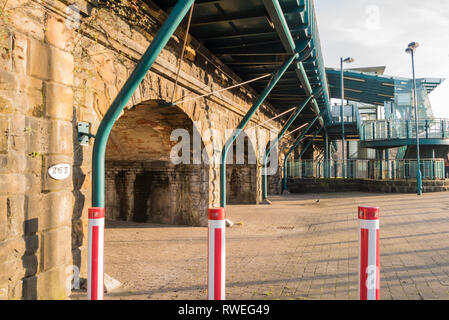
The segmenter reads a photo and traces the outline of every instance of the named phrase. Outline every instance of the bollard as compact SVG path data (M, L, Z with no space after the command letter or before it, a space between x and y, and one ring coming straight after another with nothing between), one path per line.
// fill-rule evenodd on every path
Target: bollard
M380 288L379 235L379 207L366 207L358 206L358 217L360 222L359 243L359 300L380 300Z
M88 300L103 300L104 290L104 266L103 262L104 248L104 231L105 209L100 207L96 207L92 208L89 208L88 213L88 287Z
M225 219L225 208L209 208L208 211L208 300L225 300Z

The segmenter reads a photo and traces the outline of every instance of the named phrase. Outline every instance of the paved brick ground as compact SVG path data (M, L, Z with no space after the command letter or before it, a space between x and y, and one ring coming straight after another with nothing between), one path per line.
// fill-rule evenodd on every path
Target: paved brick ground
M449 192L425 194L421 197L411 194L336 193L280 196L272 196L273 206L234 205L228 206L227 215L235 223L243 223L227 229L227 299L357 299L357 264L358 232L357 205L376 205L381 207L380 235L381 265L381 299L449 299ZM114 222L108 224L106 231L105 256L105 272L124 283L118 291L104 295L106 299L202 299L206 298L207 268L207 228L179 227L131 223ZM86 293L75 293L72 298L83 298Z

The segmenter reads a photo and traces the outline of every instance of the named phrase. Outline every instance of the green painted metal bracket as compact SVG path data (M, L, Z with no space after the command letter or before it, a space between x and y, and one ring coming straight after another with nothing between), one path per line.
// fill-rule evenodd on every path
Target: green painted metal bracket
M248 111L237 127L234 132L231 136L226 142L222 150L220 170L220 206L224 208L226 205L226 160L229 149L242 131L251 118L256 112L263 102L280 79L289 67L298 56L298 54L293 54L281 67L274 75L272 79L253 105Z
M86 122L78 122L77 127L78 137L78 141L80 145L84 146L88 146L89 144L89 139L91 138L95 138L95 135L91 134L90 129L90 123Z
M194 0L179 0L174 7L163 24L161 28L152 41L150 45L114 100L101 121L97 132L93 150L92 167L92 207L104 207L105 203L104 199L105 189L105 157L106 147L110 133L115 122L124 108L152 65L175 31L194 2Z

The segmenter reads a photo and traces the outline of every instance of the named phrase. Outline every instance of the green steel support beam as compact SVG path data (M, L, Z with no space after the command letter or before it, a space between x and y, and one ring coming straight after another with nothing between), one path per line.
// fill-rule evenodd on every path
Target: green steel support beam
M298 158L298 160L300 160L305 152L307 151L310 146L313 142L316 137L323 129L323 127L319 128L321 129L316 130L314 135L311 139L303 149L300 154ZM287 175L286 177L287 172L285 170L284 175L285 173L284 180L284 190L287 190Z
M303 103L301 106L297 107L295 111L278 134L275 140L270 143L270 147L267 150L264 156L262 164L262 200L267 199L267 161L271 151L277 145L279 141L284 135L294 121L299 115L307 104L309 103L313 96L309 96Z
M284 47L286 51L293 54L293 53L297 52L297 48L290 31L282 9L280 5L278 0L263 0L264 5L267 10ZM307 96L309 96L313 94L311 86L304 68L302 62L298 61L296 64L295 71L298 78ZM319 108L315 98L313 98L312 105L316 114L320 114ZM311 7L311 3L307 2L306 14L310 14ZM323 127L324 125L324 120L320 117L319 121ZM322 86L326 86L328 84L322 84Z
M325 169L324 175L326 179L329 178L329 139L328 135L327 130L325 130L324 139L324 154L325 162L324 160L325 166L324 171Z
M292 54L292 56L286 61L284 63L278 71L274 74L272 79L268 85L241 121L232 135L226 142L223 148L222 153L220 171L220 206L224 208L226 207L226 160L229 149L250 120L251 118L256 112L267 97L271 91L289 67L298 56L298 54Z
M297 148L297 147L305 135L315 123L321 116L321 114L318 114L309 124L303 132L298 137L295 141L294 143L287 153L285 154L284 159L284 163L283 168L284 172L283 183L283 190L287 190L287 160L292 151Z
M109 135L115 122L131 97L162 50L165 46L188 11L194 2L194 0L179 0L171 12L130 76L114 100L101 121L97 132L93 149L92 168L92 207L105 207L105 202L104 198L105 190L105 153Z

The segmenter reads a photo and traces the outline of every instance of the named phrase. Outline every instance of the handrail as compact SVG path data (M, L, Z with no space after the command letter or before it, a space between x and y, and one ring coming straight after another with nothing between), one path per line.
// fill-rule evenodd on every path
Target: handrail
M410 120L396 119L390 120L368 120L363 122L361 126L361 132L364 132L361 136L361 141L369 141L393 139L410 139L416 135L416 127L410 123ZM447 119L420 119L418 122L419 139L448 139L445 137L449 137L449 129Z
M349 169L348 177L354 179L372 179L376 180L381 179L393 180L404 179L416 179L417 159L387 160L365 159L349 159L345 161L345 165ZM325 168L328 164L330 168L330 178L342 178L342 170L343 160L324 160L298 159L289 162L290 169L295 168L297 170L290 170L287 175L288 178L327 178L325 172L320 168ZM422 171L422 178L428 180L445 179L444 159L439 158L437 159L420 159L420 163Z

